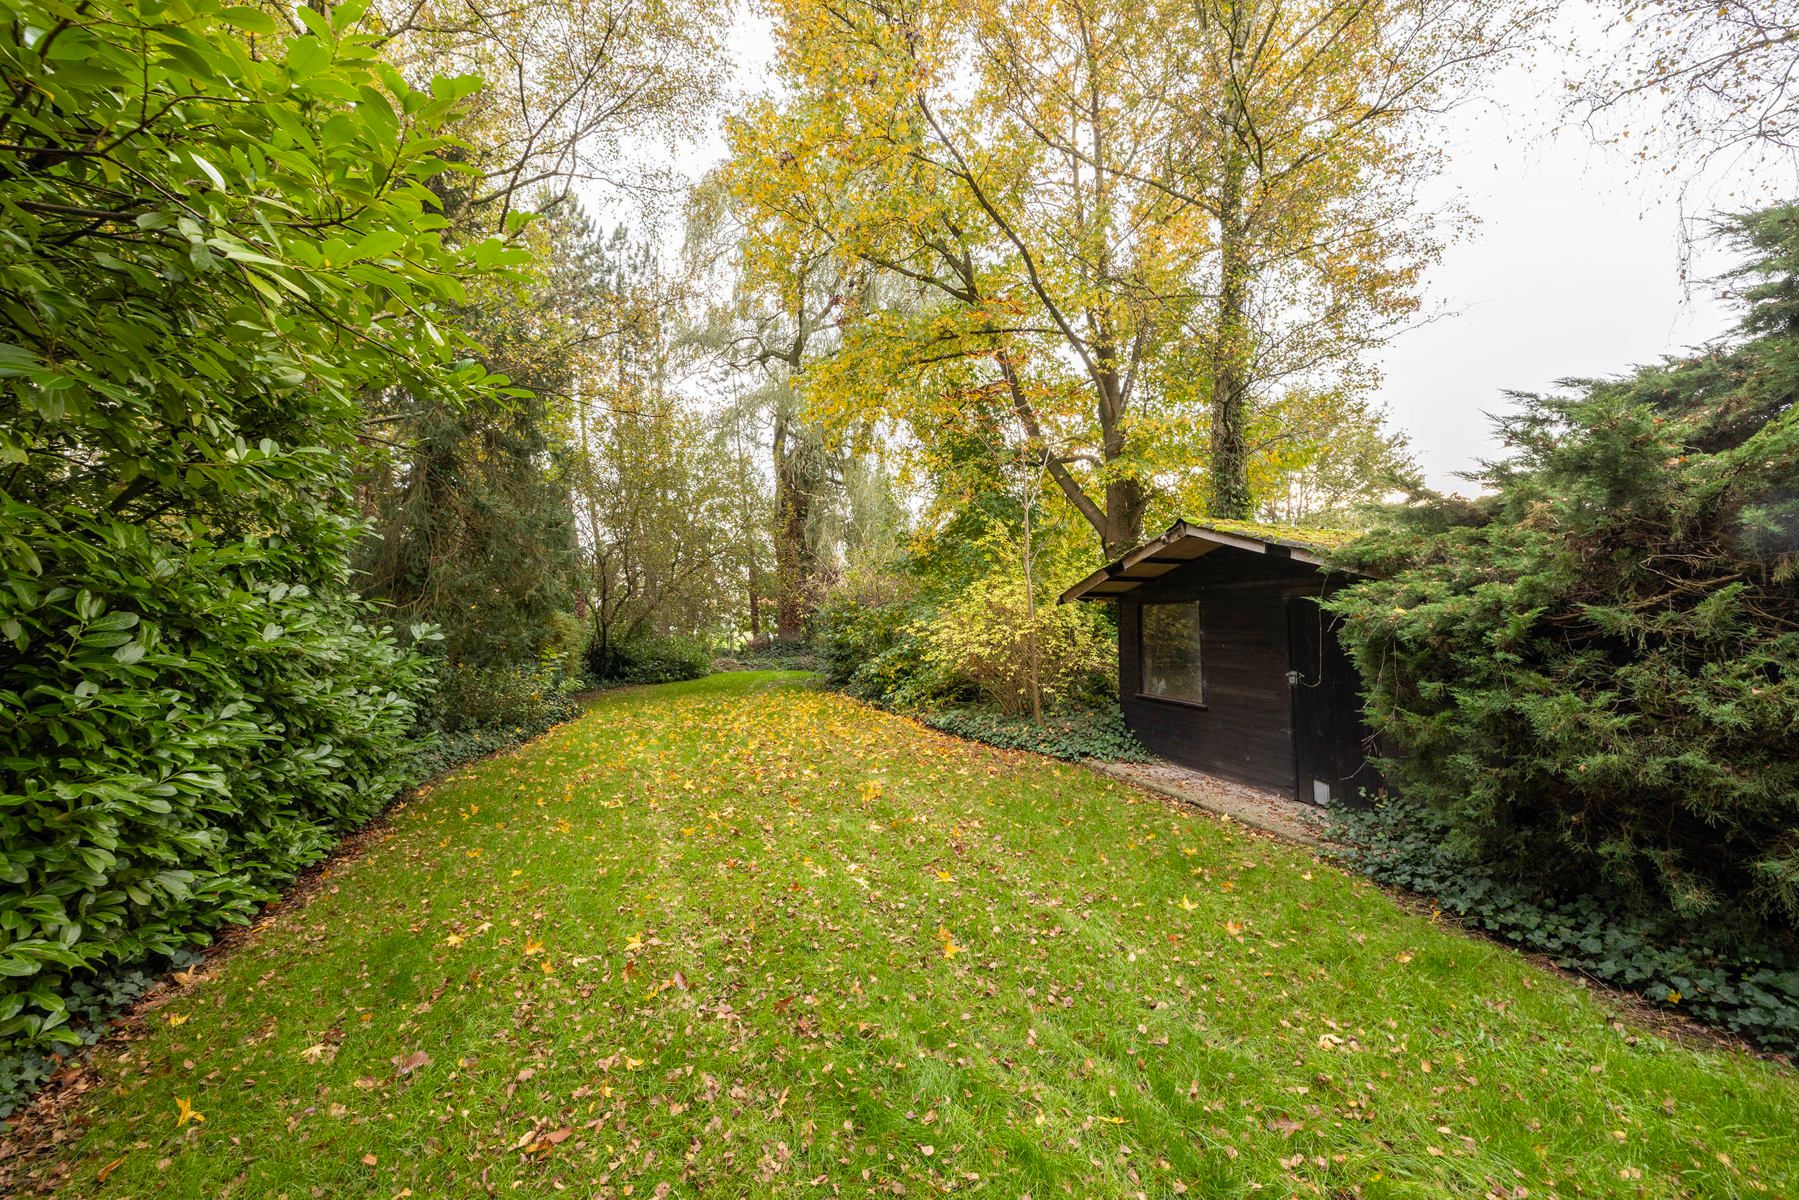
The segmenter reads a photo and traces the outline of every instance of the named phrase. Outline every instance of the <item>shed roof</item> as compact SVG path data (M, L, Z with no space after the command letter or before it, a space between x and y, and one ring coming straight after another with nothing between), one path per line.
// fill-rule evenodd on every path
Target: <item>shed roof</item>
M1194 523L1177 520L1168 530L1084 578L1061 594L1059 602L1110 599L1136 590L1144 584L1220 548L1229 547L1289 559L1317 567L1326 567L1329 552L1348 543L1358 535L1350 531L1294 528L1233 521Z

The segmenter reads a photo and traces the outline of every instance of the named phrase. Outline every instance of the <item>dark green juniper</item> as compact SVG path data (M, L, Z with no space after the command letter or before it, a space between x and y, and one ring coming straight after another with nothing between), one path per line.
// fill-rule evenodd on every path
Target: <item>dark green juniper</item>
M1367 683L1370 716L1394 748L1386 770L1400 798L1381 819L1423 822L1461 868L1505 885L1511 898L1599 897L1605 911L1710 944L1761 943L1760 953L1789 953L1799 909L1799 406L1799 208L1784 207L1729 220L1724 230L1753 257L1738 273L1748 310L1735 340L1610 381L1571 381L1566 396L1518 395L1519 410L1498 422L1513 455L1474 476L1488 491L1478 499L1411 508L1343 554L1376 577L1340 598L1348 642ZM1791 998L1799 1001L1799 976L1786 971Z

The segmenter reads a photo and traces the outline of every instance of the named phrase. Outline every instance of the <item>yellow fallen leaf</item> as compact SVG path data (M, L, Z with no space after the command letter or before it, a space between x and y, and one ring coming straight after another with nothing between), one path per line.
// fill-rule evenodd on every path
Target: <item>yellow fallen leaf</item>
M177 1125L179 1127L191 1121L197 1123L204 1122L205 1118L203 1114L193 1109L190 1102L187 1098L177 1098L176 1103L178 1108Z
M1183 896L1178 902L1178 906L1185 911L1192 912L1199 906L1189 898Z
M169 1025L174 1026L178 1026L187 1022L190 1018L188 1014L182 1014L171 1012L166 1014L166 1019Z

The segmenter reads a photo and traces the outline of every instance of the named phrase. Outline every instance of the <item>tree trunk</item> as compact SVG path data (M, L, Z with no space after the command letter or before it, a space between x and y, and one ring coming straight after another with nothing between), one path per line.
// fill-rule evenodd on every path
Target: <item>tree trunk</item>
M1101 531L1105 557L1109 560L1119 558L1142 542L1142 522L1147 499L1141 483L1133 478L1111 481L1105 487L1105 528Z
M1211 360L1211 423L1208 516L1245 521L1254 514L1248 476L1248 366L1250 351L1248 321L1249 278L1243 194L1247 167L1242 147L1230 144L1219 195L1220 283Z
M802 638L808 611L809 560L807 530L811 498L805 486L799 456L804 452L790 427L790 417L778 410L775 416L773 447L775 466L775 528L774 533L777 636L784 641Z

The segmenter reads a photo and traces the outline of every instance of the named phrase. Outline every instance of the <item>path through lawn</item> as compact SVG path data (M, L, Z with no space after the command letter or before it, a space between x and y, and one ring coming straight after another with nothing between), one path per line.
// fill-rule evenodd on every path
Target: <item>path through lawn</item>
M948 739L783 676L740 674L614 695L527 749L455 774L400 811L366 854L335 869L314 899L285 913L95 1057L98 1080L63 1116L71 1143L34 1169L65 1171L65 1195L300 1197L920 1195L956 1191L1008 1197L1205 1195L1522 1196L1799 1195L1799 1078L1744 1055L1686 1050L1616 1024L1605 1006L1504 950L1441 928L1315 858L1080 770Z

